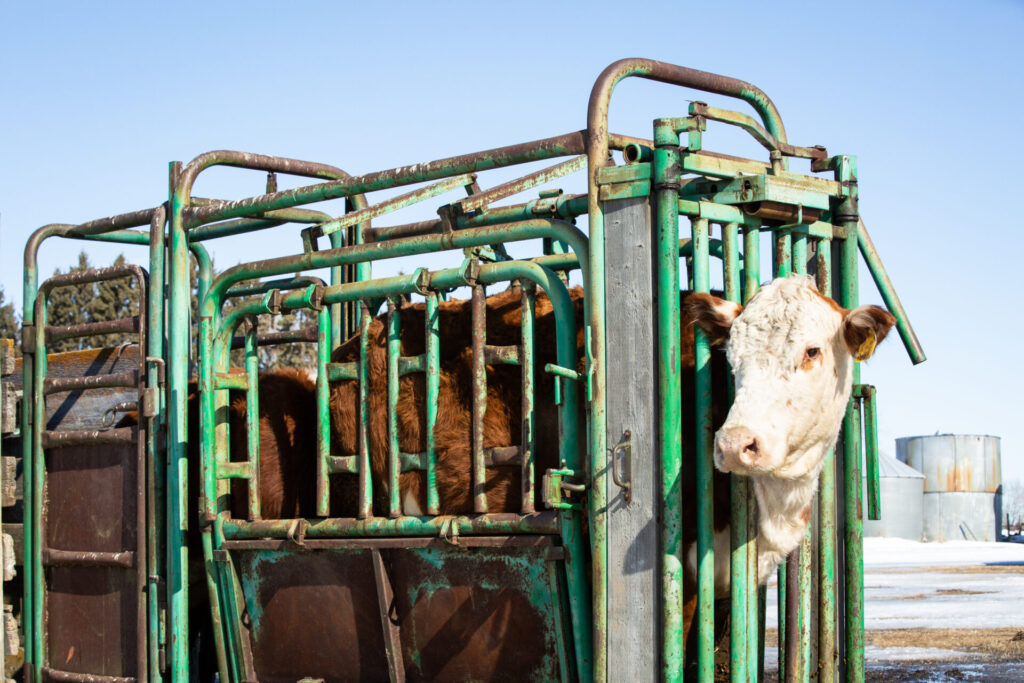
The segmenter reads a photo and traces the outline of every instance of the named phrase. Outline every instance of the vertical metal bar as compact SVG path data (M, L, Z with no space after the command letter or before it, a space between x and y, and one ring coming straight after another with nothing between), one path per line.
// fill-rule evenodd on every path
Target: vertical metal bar
M425 337L426 371L425 381L426 389L426 454L427 514L437 515L439 511L439 498L436 479L436 447L434 431L436 422L439 391L440 361L438 293L430 290L426 295L425 308Z
M485 488L486 480L486 473L484 455L484 417L487 399L487 385L485 355L486 335L486 297L483 285L475 284L472 290L472 320L473 334L472 351L473 373L472 422L472 495L475 513L487 513L487 501Z
M654 126L655 149L652 166L656 219L658 394L660 402L658 443L661 461L663 506L662 539L663 552L662 619L663 677L668 682L681 680L684 666L683 615L683 583L681 525L681 410L679 338L680 317L679 298L679 136L668 121L657 120ZM592 269L600 268L591 256Z
M401 353L401 336L400 317L395 300L389 298L387 304L387 408L388 430L388 456L387 463L388 469L389 517L394 518L401 516L402 512L399 486L400 468L398 422L397 408L400 387L399 360Z
M713 445L710 345L705 333L696 325L694 330L696 432L697 557L698 575L698 680L702 683L709 683L714 680L714 572ZM693 245L694 283L696 291L706 292L710 290L709 246L708 223L706 219L697 218L691 220Z
M156 414L150 421L146 431L147 475L149 494L146 506L146 571L147 629L149 634L147 655L150 678L155 683L163 683L159 663L160 641L159 581L163 572L160 563L163 536L157 511L159 504L165 500L163 476L158 450L158 435L162 433L164 410L163 403L163 391L156 363L147 363L146 384L156 396ZM164 268L165 252L164 230L166 221L166 210L161 207L154 211L149 230L149 269L150 277L148 294L146 356L156 359L163 359Z
M245 356L247 383L246 420L246 432L249 464L248 483L248 512L250 520L261 520L259 430L258 351L257 339L258 333L258 320L255 316L250 319L250 324L245 335Z
M316 388L317 423L317 448L318 452L317 463L317 507L319 516L328 516L330 509L329 462L331 454L330 429L329 381L327 368L335 338L336 327L331 309L321 308L317 313L318 334L317 339L317 365Z
M730 680L734 683L746 683L749 678L749 653L746 644L749 612L748 601L752 596L748 591L747 571L748 567L747 553L750 549L748 530L748 478L735 475L730 476L730 495L731 507L730 528L731 534L730 583ZM739 234L736 222L722 225L723 264L725 299L740 302ZM729 381L730 403L735 393L731 375Z
M860 385L860 392L862 396L862 410L864 425L864 446L866 470L867 494L867 512L869 520L880 520L880 514L878 451L876 398L876 390L874 386L868 385Z
M40 298L36 298L34 359L32 384L36 388L31 397L34 403L31 436L22 436L34 443L31 458L23 467L32 470L32 504L28 521L34 530L31 549L26 549L25 564L32 566L32 633L34 681L40 681L41 669L47 657L44 633L47 623L44 612L45 600L45 578L42 566L42 548L45 544L45 530L42 523L42 511L45 487L45 456L42 444L42 435L46 422L45 397L43 390L47 369L47 361L44 332L47 320L45 294Z
M232 646L235 624L225 622L223 615L223 603L222 590L224 585L217 564L213 559L216 529L209 522L218 518L218 489L225 486L226 482L218 482L216 477L217 465L222 456L218 457L227 447L226 430L228 425L225 420L219 425L214 422L218 407L226 407L228 391L215 391L213 378L217 367L218 355L213 339L216 317L201 316L199 322L199 394L200 422L199 427L200 481L200 498L199 513L205 521L201 531L203 555L206 583L210 604L211 619L214 627L214 638L219 674L224 680L229 680L229 651L237 652ZM173 551L168 540L167 553Z
M799 680L810 681L811 661L811 634L812 616L811 612L812 592L812 565L813 557L812 540L812 527L809 523L801 542L799 554L799 582L798 624L800 675Z
M747 564L745 591L747 598L747 630L745 638L747 650L747 663L749 679L754 682L760 680L763 658L763 620L760 616L760 608L764 601L763 590L759 588L759 574L757 552L757 530L756 500L753 488L748 481L747 492L747 503L746 535L748 548L745 560ZM759 288L760 272L760 231L758 227L744 228L744 240L743 303L747 304ZM759 600L755 596L762 596Z
M799 547L796 563L797 579L796 584L797 592L788 596L795 606L796 623L792 625L794 636L798 639L797 656L791 669L797 680L809 680L811 653L810 628L812 616L810 610L812 583L812 528L808 523ZM807 234L798 232L792 235L792 268L794 273L806 276L808 263Z
M181 162L170 162L171 197L169 292L168 317L175 323L170 327L167 370L169 386L168 417L167 542L169 560L167 589L170 614L169 660L170 678L175 681L189 680L188 549L186 541L188 528L187 507L188 464L187 459L187 403L190 343L190 267L183 212L189 202L188 189L180 184Z
M774 266L776 277L787 277L792 271L792 241L790 231L784 230L780 233L775 235Z
M779 670L778 677L780 681L785 681L788 668L792 665L787 658L788 644L787 592L787 561L783 560L777 571L777 634L778 664Z
M359 503L358 518L366 519L373 516L372 501L372 474L370 458L370 422L369 418L370 402L370 328L372 320L367 302L363 301L361 305L361 318L359 372L359 425L358 454L359 482Z
M846 664L847 682L858 683L864 679L863 551L862 489L861 485L860 418L855 403L851 400L843 424L845 516L845 534ZM838 204L833 214L835 222L847 232L842 244L842 264L841 273L842 287L840 304L847 309L856 308L858 300L858 210L857 206L856 161L853 156L839 156L836 163L835 179L850 188L850 195ZM854 385L860 383L860 367L854 364L852 381Z
M34 552L36 535L31 516L37 501L35 494L35 475L34 470L36 439L35 434L36 414L34 397L37 390L41 392L42 386L36 388L35 381L36 352L24 353L22 370L23 384L23 406L21 420L23 471L23 509L28 516L30 523L24 524L23 551L23 592L22 623L25 640L26 675L30 672L35 682L39 680L38 659L36 643L36 634L42 626L35 620L34 608L36 579L35 563L28 555ZM23 329L35 325L35 306L38 290L38 266L35 259L36 254L31 241L26 247L23 281Z
M520 360L522 380L522 406L521 467L521 513L526 514L534 512L534 443L535 439L534 428L534 326L535 304L535 285L524 281L521 285L521 329ZM570 387L568 391L573 391L576 387Z
M786 616L785 623L785 663L784 676L782 672L780 659L780 679L788 683L799 683L802 666L800 662L799 616L798 612L799 598L799 573L801 546L790 553L785 560L786 572L786 602L783 608Z
M819 683L835 683L835 667L838 655L835 638L835 565L836 540L835 499L835 450L829 448L819 480L819 536L818 645ZM817 246L817 287L823 295L832 297L832 240L820 239Z
M791 235L792 245L791 244L792 253L792 271L799 274L807 274L808 258L808 249L807 245L808 237L806 233L800 232L796 232Z

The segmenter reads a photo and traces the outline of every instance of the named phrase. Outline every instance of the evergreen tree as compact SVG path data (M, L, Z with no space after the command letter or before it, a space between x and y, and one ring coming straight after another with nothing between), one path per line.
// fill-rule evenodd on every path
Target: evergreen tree
M47 324L53 326L72 325L126 318L139 313L139 285L132 276L106 281L65 286L52 289L47 306ZM49 345L49 353L117 345L125 341L125 334L109 334L92 337L59 340ZM87 254L83 251L79 256L78 264L68 269L69 273L87 270L94 267L90 262ZM119 255L112 265L123 265L125 261L123 255ZM62 274L59 268L54 275Z
M20 320L14 309L14 302L6 302L3 288L0 284L0 338L15 340L15 354L20 356Z

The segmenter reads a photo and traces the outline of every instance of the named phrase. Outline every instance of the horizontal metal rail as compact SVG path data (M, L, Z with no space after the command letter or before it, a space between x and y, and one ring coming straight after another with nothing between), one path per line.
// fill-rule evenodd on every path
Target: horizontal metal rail
M396 518L372 517L366 519L334 518L312 520L296 519L247 521L230 518L223 521L223 532L226 540L256 539L262 538L283 539L294 537L296 529L302 529L305 538L392 536L429 536L519 534L559 534L558 512L543 511L530 514L494 513L483 515L416 517L405 516Z
M45 339L47 343L63 339L88 337L114 333L121 333L138 334L140 329L140 320L138 316L107 321L86 323L64 326L45 326Z
M41 676L43 681L54 681L60 683L134 683L138 680L134 677L122 677L92 674L88 674L62 671L45 666L41 668Z
M43 564L49 566L111 566L129 568L135 567L135 551L108 552L78 551L64 550L44 547L42 551Z
M136 426L102 430L61 430L57 431L43 430L41 434L41 444L43 449L71 446L100 445L116 445L131 444L137 441L138 430Z
M71 391L105 388L137 388L139 381L139 370L132 370L127 372L87 376L45 378L43 388L44 395Z

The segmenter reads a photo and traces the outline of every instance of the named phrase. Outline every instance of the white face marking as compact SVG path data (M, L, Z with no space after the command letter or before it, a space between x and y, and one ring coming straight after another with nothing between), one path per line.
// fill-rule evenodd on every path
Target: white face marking
M720 470L750 475L768 474L785 479L816 472L828 448L834 444L850 393L853 361L841 336L842 313L816 292L810 279L803 276L779 278L761 288L731 325L726 354L735 375L736 396L725 423L716 436L715 463Z
M409 516L423 516L424 512L420 505L417 497L412 490L406 490L402 498L402 506L404 515Z
M731 577L731 568L730 561L731 543L730 530L728 526L723 530L715 531L713 538L714 570L714 592L716 598L728 597ZM689 569L693 576L697 576L697 543L693 542L686 550L686 558Z

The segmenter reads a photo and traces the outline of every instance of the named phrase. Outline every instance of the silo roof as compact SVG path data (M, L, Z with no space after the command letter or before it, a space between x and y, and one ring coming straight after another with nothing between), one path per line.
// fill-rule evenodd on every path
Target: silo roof
M878 458L879 462L879 476L889 478L915 478L924 479L925 475L902 462L890 456L880 453Z

